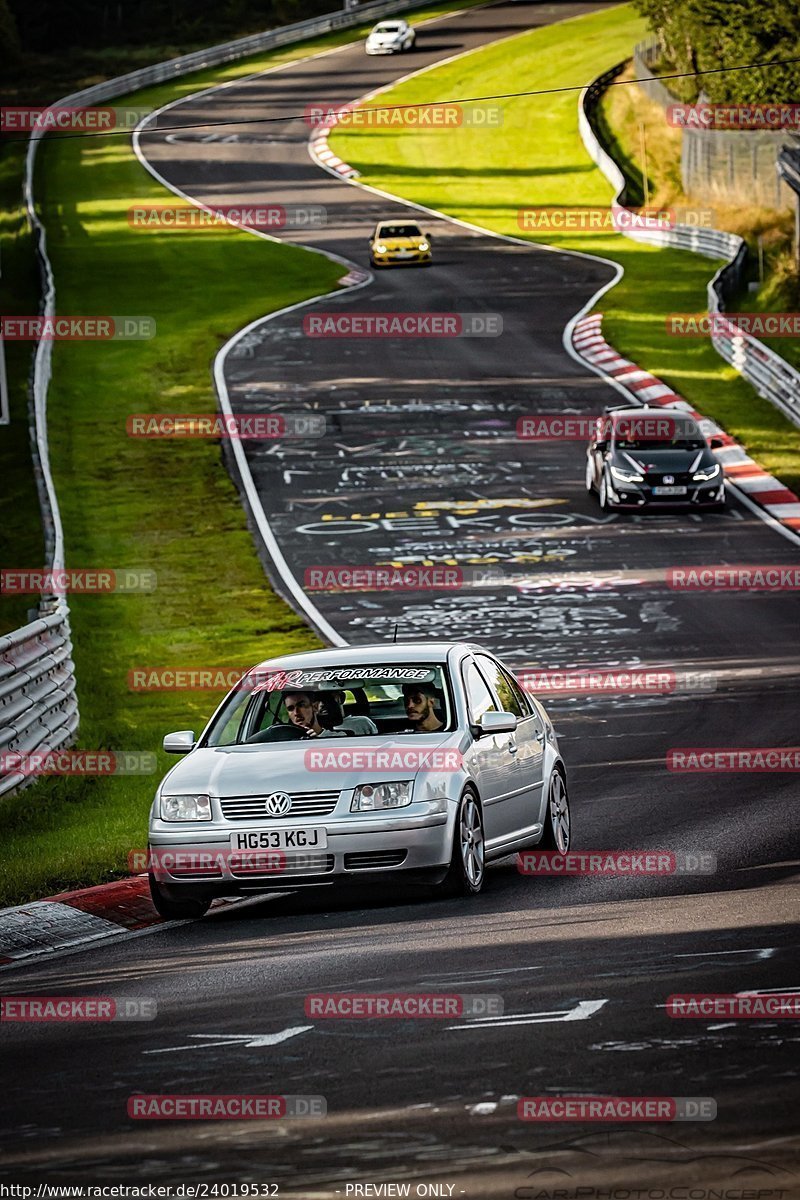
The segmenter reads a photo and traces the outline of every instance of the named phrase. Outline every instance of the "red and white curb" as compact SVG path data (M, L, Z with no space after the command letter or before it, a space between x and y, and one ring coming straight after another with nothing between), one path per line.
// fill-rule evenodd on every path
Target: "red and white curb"
M331 119L332 124L323 124L314 132L309 140L308 147L312 159L319 165L333 174L345 178L358 178L361 173L338 157L328 146L328 138L331 131L335 126L335 114ZM352 104L348 108L353 108Z
M9 966L31 958L88 945L112 937L125 935L163 922L151 904L146 875L76 891L0 910L0 965Z
M768 516L796 534L800 532L800 498L757 464L735 440L711 420L699 413L682 397L654 376L623 357L607 343L601 332L602 314L595 313L576 322L572 332L572 344L577 354L598 373L606 375L624 388L638 404L677 406L691 414L698 422L706 437L719 437L724 443L723 448L713 451L721 463L726 479L749 500L765 510Z
M140 875L110 883L60 894L44 899L0 910L0 971L24 964L33 959L73 952L109 940L120 940L145 933L158 926L170 927L184 922L165 921L155 910L151 901L147 876ZM239 907L252 902L252 898L231 897L214 900L210 911L235 905Z

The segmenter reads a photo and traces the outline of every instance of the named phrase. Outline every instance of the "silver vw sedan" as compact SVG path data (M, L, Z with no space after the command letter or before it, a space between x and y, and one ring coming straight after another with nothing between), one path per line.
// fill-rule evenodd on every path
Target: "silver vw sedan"
M187 730L166 736L164 750L186 756L163 779L151 808L149 840L150 887L156 909L167 918L203 916L214 897L376 881L429 885L436 893L476 895L483 886L486 863L533 845L565 853L571 841L565 769L550 718L499 660L477 644L412 642L329 649L266 661L253 668L226 697L199 738Z

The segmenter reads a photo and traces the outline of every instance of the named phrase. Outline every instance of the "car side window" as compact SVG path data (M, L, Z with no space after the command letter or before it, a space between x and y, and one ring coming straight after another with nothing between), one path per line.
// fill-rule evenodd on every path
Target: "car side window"
M516 714L525 717L531 715L534 711L528 697L515 678L507 671L501 668L502 673L521 710L521 714L512 709Z
M470 722L477 725L485 712L498 710L486 683L475 665L474 661L470 661L464 672L464 678Z
M503 670L497 662L485 655L478 655L476 658L484 675L498 697L503 711L509 712L522 719L530 715L530 710L526 700L519 687L507 672Z

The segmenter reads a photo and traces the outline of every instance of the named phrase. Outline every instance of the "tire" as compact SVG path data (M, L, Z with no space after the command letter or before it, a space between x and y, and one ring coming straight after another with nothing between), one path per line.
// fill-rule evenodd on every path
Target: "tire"
M469 787L462 795L456 820L450 866L444 880L434 888L434 894L441 896L477 896L482 889L485 877L484 837L481 808L476 793ZM468 845L473 847L472 854L468 850ZM464 837L471 832L472 836ZM477 832L477 840L473 839Z
M601 477L599 493L599 502L601 510L605 513L609 512L611 509L611 505L608 498L608 487L605 472Z
M154 907L161 916L168 920L197 919L203 917L210 907L211 899L194 896L181 900L174 900L163 890L151 872L149 876L150 893Z
M556 768L551 777L545 817L544 833L536 849L552 850L562 854L570 850L571 824L566 781L562 773Z
M591 459L587 457L585 477L585 484L586 490L590 495L594 490L594 478L593 465Z

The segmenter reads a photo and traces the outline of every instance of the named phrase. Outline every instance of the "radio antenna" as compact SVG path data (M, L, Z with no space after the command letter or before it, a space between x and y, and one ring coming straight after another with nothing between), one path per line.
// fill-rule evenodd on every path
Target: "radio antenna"
M393 641L393 643L396 643L397 639L398 625L397 621L394 626Z

